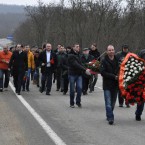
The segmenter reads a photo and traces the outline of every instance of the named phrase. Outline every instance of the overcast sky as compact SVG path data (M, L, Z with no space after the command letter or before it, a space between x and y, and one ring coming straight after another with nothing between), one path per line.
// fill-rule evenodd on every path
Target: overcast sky
M38 0L0 0L0 4L10 4L23 5L37 5L38 4ZM59 1L60 0L40 0L43 2L47 4L51 3L55 3Z

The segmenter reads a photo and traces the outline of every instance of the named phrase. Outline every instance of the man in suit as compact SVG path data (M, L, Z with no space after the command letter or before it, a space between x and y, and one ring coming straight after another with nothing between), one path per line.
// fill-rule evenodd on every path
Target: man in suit
M27 72L28 68L28 60L27 55L24 51L23 53L23 46L20 44L19 43L16 47L17 51L14 51L10 60L9 67L11 70L12 68L12 73L14 80L14 85L16 90L16 94L17 92L19 96L20 94L21 88L23 81L24 76Z
M42 76L41 81L41 85L40 92L42 93L45 89L46 86L46 95L50 95L52 84L52 74L54 70L56 67L56 55L52 50L52 46L49 42L48 44L47 42L46 47L44 51L40 53L39 59L40 63Z

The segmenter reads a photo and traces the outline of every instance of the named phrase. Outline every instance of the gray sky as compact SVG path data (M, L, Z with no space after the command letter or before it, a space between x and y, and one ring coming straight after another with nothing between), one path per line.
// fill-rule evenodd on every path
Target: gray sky
M39 0L0 0L0 4L10 4L23 5L37 5L38 1ZM59 1L60 0L40 0L43 2L47 4L51 3L55 3Z

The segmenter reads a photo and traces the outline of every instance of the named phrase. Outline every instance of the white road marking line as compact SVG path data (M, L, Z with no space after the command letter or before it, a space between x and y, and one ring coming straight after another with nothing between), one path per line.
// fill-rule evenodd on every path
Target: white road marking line
M31 114L37 121L44 130L56 145L66 145L66 143L54 132L51 128L43 119L37 112L33 109L23 97L22 95L18 95L15 93L15 89L12 83L10 81L9 84L11 88L17 97L21 102L27 109Z

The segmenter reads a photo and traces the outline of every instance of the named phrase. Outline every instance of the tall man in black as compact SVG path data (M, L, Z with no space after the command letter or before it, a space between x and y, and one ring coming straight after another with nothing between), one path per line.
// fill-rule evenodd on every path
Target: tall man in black
M41 86L40 90L41 94L45 89L46 86L46 95L50 95L50 93L52 85L52 74L54 70L56 67L56 55L53 51L52 53L52 45L49 43L47 43L46 46L45 51L41 52L39 58L41 69L42 76L41 81Z
M118 69L119 71L118 61L116 57L115 56L115 51L114 46L110 45L109 45L106 52L107 54L101 62L100 71L103 78L103 87L105 103L106 113L107 120L110 125L112 125L114 122L114 115L113 111L115 106L117 96L118 88Z
M22 49L23 49L22 45L18 44L16 48L17 48L17 51L14 51L11 58L9 65L9 68L13 70L11 71L14 79L14 85L16 90L16 94L17 92L19 96L20 94L21 88L23 81L23 79L26 72L27 74L28 66L28 60L27 55L25 52L24 53Z

